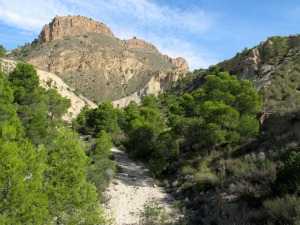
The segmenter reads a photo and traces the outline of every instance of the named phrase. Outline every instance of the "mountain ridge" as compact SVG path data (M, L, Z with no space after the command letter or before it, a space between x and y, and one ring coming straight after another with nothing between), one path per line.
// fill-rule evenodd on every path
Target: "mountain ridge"
M38 38L30 45L26 45L21 48L13 50L9 57L14 60L18 59L22 59L32 64L42 70L54 73L62 79L71 87L77 90L86 97L97 103L106 100L113 101L125 98L144 89L152 90L157 89L151 87L151 79L158 74L161 74L160 90L149 94L157 94L166 90L172 82L185 76L188 71L188 65L185 59L181 57L174 59L160 53L155 46L150 43L136 38L128 40L121 40L115 37L108 27L102 23L80 16L66 16L62 17L55 17L51 23L44 26ZM165 87L166 79L168 82ZM143 96L138 96L139 99Z

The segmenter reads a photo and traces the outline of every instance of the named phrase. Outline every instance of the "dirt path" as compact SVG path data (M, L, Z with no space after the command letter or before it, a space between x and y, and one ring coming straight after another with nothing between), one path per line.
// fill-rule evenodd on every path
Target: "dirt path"
M173 200L171 196L165 193L164 189L155 185L154 180L151 176L150 172L141 163L137 163L128 158L127 154L113 147L112 151L116 161L121 169L121 171L111 183L109 187L106 191L109 200L106 205L107 213L115 218L115 225L128 225L139 224L139 210L143 209L143 205L148 201L154 199L159 201L168 212L172 212L171 205Z

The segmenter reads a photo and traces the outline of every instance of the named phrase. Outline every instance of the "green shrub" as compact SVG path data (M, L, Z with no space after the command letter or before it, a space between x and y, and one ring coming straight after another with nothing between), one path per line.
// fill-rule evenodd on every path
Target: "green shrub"
M154 200L148 202L143 206L143 210L140 211L140 224L145 225L164 225L168 224L169 217L165 209L160 206L159 205L158 201Z
M246 47L245 47L242 52L242 54L241 52L242 56L247 56L251 51L251 49L249 49Z
M3 57L5 55L6 51L6 50L3 45L0 45L0 57Z
M50 87L51 87L51 85L53 81L51 78L50 79L46 81L47 86Z
M287 42L285 37L278 36L274 36L268 39L270 40L269 44L265 46L263 50L262 49L262 54L264 61L268 62L266 63L275 64L275 66L278 62L284 55L287 52L288 48Z
M148 161L149 169L157 175L159 176L159 175L169 167L170 163L168 161L159 159L157 158L150 158L149 163Z
M286 196L272 200L268 200L264 202L264 205L266 209L266 211L269 217L269 222L280 225L299 225L300 223L300 198L295 196L286 195Z
M193 188L194 184L190 182L186 182L181 185L181 190L184 191L188 190L192 188Z
M274 183L274 188L281 194L300 194L300 153L298 152L292 151L283 162L280 163L277 169L276 179Z
M222 183L222 179L215 174L211 172L204 172L206 173L201 172L197 172L194 178L195 180L195 188L202 191L202 190L206 190L206 189L215 187L221 184Z
M197 171L197 170L189 165L186 165L182 167L181 172L182 175L194 175Z
M99 196L101 196L103 192L108 185L110 181L114 176L116 172L117 168L116 163L113 161L107 158L103 158L96 161L91 168L88 169L87 174L87 180L91 182L96 186Z

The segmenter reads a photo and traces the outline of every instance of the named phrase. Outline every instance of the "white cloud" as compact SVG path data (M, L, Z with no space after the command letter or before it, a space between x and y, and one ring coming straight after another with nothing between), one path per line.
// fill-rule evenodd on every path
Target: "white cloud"
M195 69L204 68L208 68L209 66L214 64L218 62L217 56L208 52L207 50L202 47L196 47L188 42L184 40L171 37L158 38L154 36L150 37L149 36L150 42L156 43L156 46L162 54L166 54L172 58L182 57L185 58L188 62L190 70L192 71Z
M88 1L70 0L60 1L62 0L50 0L46 1L34 0L26 0L20 1L18 0L0 1L0 20L5 23L26 30L33 30L40 29L42 25L46 23L56 15L79 14L89 14L95 17L101 17L113 20L113 18L121 18L132 21L136 24L142 24L152 26L159 28L166 28L171 29L175 28L192 32L204 32L208 30L214 21L214 14L206 12L200 9L193 10L188 12L175 8L171 8L167 6L162 6L154 3L149 0L122 0L100 1L92 0Z
M173 8L156 4L148 0L112 0L107 4L101 4L101 9L106 11L115 12L113 16L125 19L126 20L130 19L133 23L142 25L152 27L152 29L179 29L182 31L187 31L191 33L198 33L204 32L210 29L214 22L216 14L206 12L198 8L188 11L181 10L177 8Z
M0 2L0 23L23 30L32 32L38 35L44 24L48 23L57 15L83 15L100 21L105 23L110 27L117 37L124 39L130 38L136 36L154 44L164 54L169 54L172 58L180 56L185 57L188 61L191 69L193 68L206 67L214 61L211 56L207 57L209 54L197 50L186 37L186 34L193 35L205 35L215 24L217 14L206 12L198 8L191 9L191 11L185 11L181 9L159 4L149 0L88 0L84 1L80 0L50 0L46 1L36 0L4 0Z
M34 0L25 0L21 1L15 0L10 0L8 1L0 1L0 20L1 22L10 26L18 28L23 30L34 31L36 32L40 30L44 24L49 22L56 15L60 15L67 14L71 12L70 8L63 4L59 1L55 0L42 1Z

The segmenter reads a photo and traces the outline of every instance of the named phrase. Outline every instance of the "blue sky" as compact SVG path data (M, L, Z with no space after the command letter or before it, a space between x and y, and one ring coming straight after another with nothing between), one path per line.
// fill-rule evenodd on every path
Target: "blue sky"
M57 15L82 15L105 23L119 39L128 39L134 36L152 43L157 46L160 52L175 58L181 56L187 59L191 70L208 67L208 66L230 58L245 47L251 48L271 36L278 35L287 35L300 33L300 0L172 0L55 0L44 1L38 0L0 0L0 44L4 45L6 49L12 49L27 43L31 43L39 34L44 24L49 23Z

